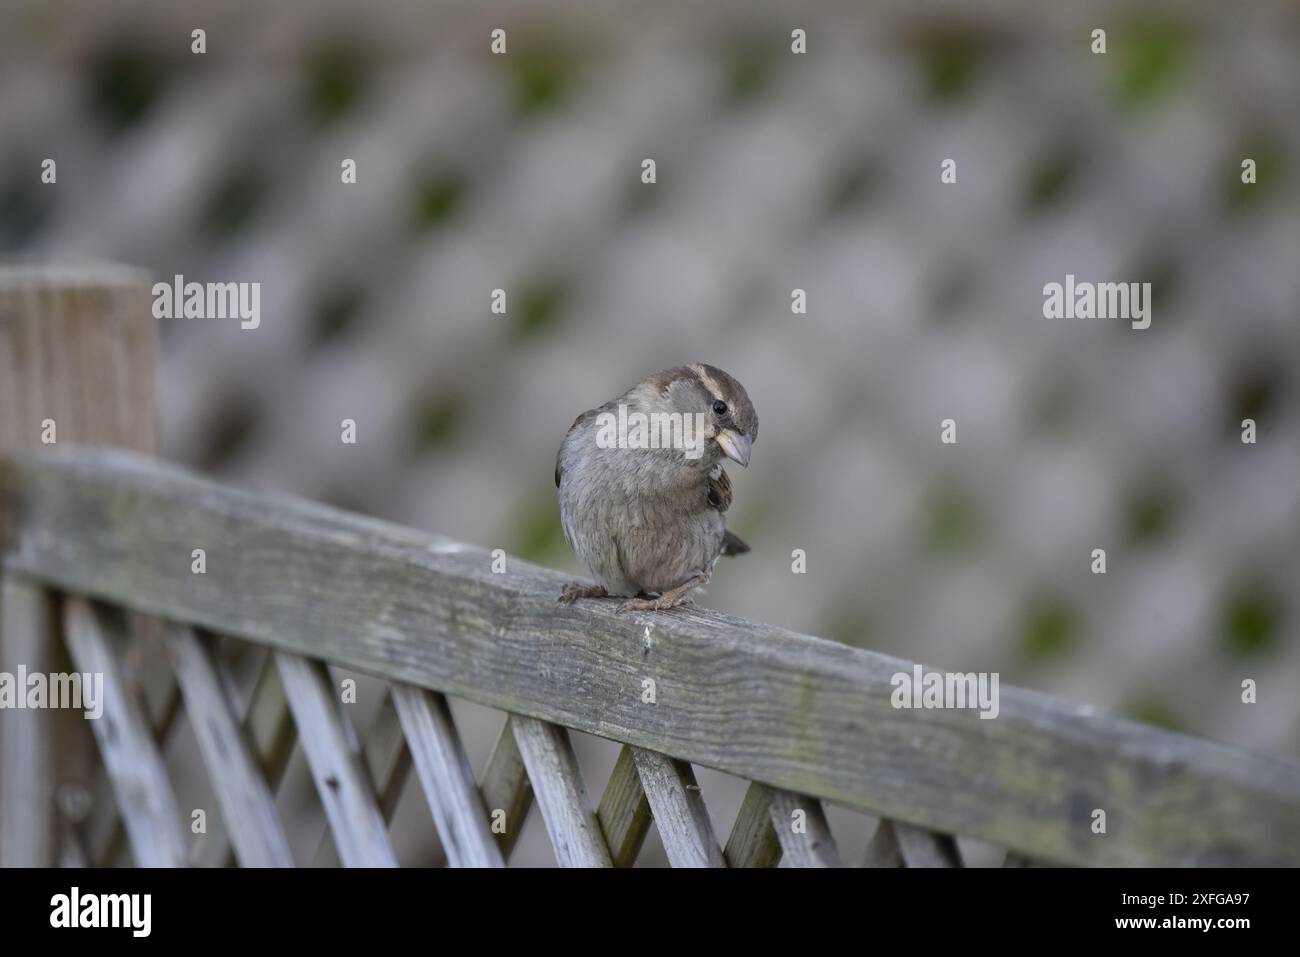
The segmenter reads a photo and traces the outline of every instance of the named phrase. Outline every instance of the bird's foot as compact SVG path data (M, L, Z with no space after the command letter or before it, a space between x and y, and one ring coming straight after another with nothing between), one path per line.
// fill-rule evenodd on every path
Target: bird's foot
M604 586L586 586L575 583L567 586L562 594L557 599L559 603L566 605L572 604L577 598L605 597L609 594Z
M709 580L709 575L705 574L697 576L678 586L663 593L656 598L633 598L625 602L621 607L621 611L633 611L637 610L658 611L667 610L691 603L688 594L694 589L706 584Z
M657 611L666 610L692 603L687 596L670 597L667 593L656 598L633 598L626 601L621 607L620 611L648 610Z

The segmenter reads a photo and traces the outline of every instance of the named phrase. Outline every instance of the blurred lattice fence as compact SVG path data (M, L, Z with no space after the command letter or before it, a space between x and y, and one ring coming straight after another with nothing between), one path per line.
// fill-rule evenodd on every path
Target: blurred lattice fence
M163 453L226 478L314 497L556 564L567 562L548 477L556 445L571 419L654 369L699 357L745 380L764 419L764 441L738 487L734 521L756 551L716 580L708 602L749 616L958 669L979 668L1141 718L1280 754L1300 749L1294 675L1300 674L1300 465L1298 213L1300 25L1285 3L1229 12L1212 3L1052 12L1036 5L835 7L812 15L792 5L635 8L386 5L357 14L345 6L12 4L0 14L0 253L102 256L149 265L156 275L263 282L263 328L163 322ZM1042 322L1041 286L1069 274L1156 282L1154 326L1143 334L1108 324ZM340 419L357 419L362 441L346 453L337 442ZM1260 704L1243 707L1237 689L1245 676L1261 680ZM940 419L959 419L957 447L936 443ZM489 56L488 31L508 28L509 55ZM787 52L791 27L809 30L809 54ZM1108 575L1088 574L1091 548L1108 548ZM1258 159L1259 184L1239 184L1241 157ZM958 185L940 186L939 161L958 159ZM789 314L793 287L809 290L809 315ZM489 314L489 292L508 289L509 315ZM659 184L640 185L639 161L657 158ZM1090 54L1087 33L1105 26L1109 53ZM1240 444L1239 421L1258 419L1259 444ZM58 185L40 184L42 158L58 158ZM808 550L809 574L790 575L791 549ZM188 52L193 27L208 30L208 55ZM359 183L339 183L341 159L357 159Z

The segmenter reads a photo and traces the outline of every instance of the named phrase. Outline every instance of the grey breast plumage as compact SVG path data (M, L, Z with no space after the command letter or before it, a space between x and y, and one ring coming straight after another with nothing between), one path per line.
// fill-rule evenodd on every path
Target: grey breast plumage
M740 554L749 548L726 530L723 515L731 502L731 485L720 465L697 462L684 467L682 451L671 449L600 448L595 425L598 413L615 409L617 400L577 417L558 452L555 475L565 538L596 580L613 594L662 593L713 567L720 554Z

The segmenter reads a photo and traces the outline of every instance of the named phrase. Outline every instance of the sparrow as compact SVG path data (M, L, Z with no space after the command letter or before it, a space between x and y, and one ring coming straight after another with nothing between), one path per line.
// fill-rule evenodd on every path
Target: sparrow
M608 403L580 414L569 429L557 455L555 477L565 538L596 581L596 586L569 585L557 600L566 605L585 597L628 596L621 610L666 610L686 603L691 591L708 583L719 556L747 553L749 546L725 528L724 515L732 501L732 485L721 463L725 457L747 468L758 431L758 417L742 384L715 366L698 363L657 372ZM649 442L635 430L638 420L651 422ZM681 427L672 434L664 425ZM680 441L663 441L675 434Z

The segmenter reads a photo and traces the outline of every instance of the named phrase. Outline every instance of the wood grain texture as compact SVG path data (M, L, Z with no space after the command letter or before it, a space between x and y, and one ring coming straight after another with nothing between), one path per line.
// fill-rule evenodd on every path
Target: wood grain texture
M153 454L157 446L156 399L156 321L152 315L149 274L127 267L107 265L82 267L0 266L0 450L40 446L43 419L55 420L57 445L84 444L113 445Z
M345 720L328 672L323 664L278 652L275 659L303 749L342 862L349 867L396 867L396 858L387 834L386 823L380 810L368 775L344 725Z
M839 867L843 866L821 804L817 799L768 786L765 790L772 824L782 848L781 867Z
M129 612L127 617L129 641L124 663L127 669L126 679L128 686L134 690L141 709L161 750L165 750L165 745L176 717L180 713L181 695L174 675L168 664L162 642L163 621ZM112 866L125 851L125 834L115 801L111 781L102 766L97 769L90 791L91 797L87 819L81 826L87 859L95 866ZM218 818L209 822L209 840L214 831L223 830Z
M523 830L528 812L533 805L533 794L530 781L516 742L510 716L507 715L480 779L480 790L485 808L495 821L497 812L503 812L502 829L493 828L493 835L504 859L508 859L513 848Z
M612 860L594 813L566 729L531 717L513 715L511 725L558 863L561 867L613 867Z
M53 760L56 737L54 724L47 710L6 710L0 720L0 867L46 867L56 861L58 824L55 809ZM0 670L16 678L20 665L32 673L48 674L52 669L58 630L58 604L57 597L38 585L6 575L0 581L0 627L5 639ZM16 693L25 694L25 689L16 689Z
M468 758L456 729L445 697L440 694L398 683L392 686L391 693L421 783L449 864L454 867L503 867L504 860L489 828L489 822Z
M188 626L172 625L168 630L166 648L186 703L190 720L228 835L242 867L293 867L294 861L275 804L274 796L247 741L242 727L233 710L215 662L210 642L197 636Z
M752 782L747 790L724 851L724 855L729 866L735 868L763 868L775 866L781 858L781 846L772 823L767 795L763 786Z
M652 614L621 614L613 600L556 605L565 576L512 559L507 574L494 574L486 551L297 500L251 495L122 453L62 450L52 456L16 456L0 467L0 495L15 511L15 537L3 559L6 568L147 611L614 739L774 786L946 833L967 835L1052 861L1092 865L1300 864L1300 766L1102 715L1039 694L1002 685L998 718L982 721L973 711L894 709L892 675L910 671L910 662L698 609ZM1090 810L1106 807L1114 840L1097 840L1090 830ZM192 576L186 555L199 543L208 548L208 575ZM641 681L648 676L657 680L658 704L641 704ZM654 647L643 646L642 631L653 620Z
M273 790L277 789L292 756L297 735L281 675L273 654L269 654L263 665L246 709L245 727L265 775Z
M242 709L233 692L235 682L227 675L222 682L227 688L232 708L241 710L243 714L243 727L255 759L272 793L276 793L290 760L297 739L292 717L273 653L269 653L263 662L247 704ZM223 824L220 820L210 823L207 839L199 849L198 857L200 866L215 867L232 866L236 863L233 850ZM218 666L224 673L225 667L218 658Z
M379 804L381 813L386 823L391 823L411 768L411 756L391 695L385 691L377 713L366 730L361 748L361 755ZM336 867L341 863L328 829L321 839L312 867Z
M176 867L188 864L188 850L182 827L182 820L164 764L146 719L128 689L120 662L126 647L125 638L107 616L83 599L71 596L65 600L64 622L66 643L77 671L103 675L103 715L91 724L115 794L136 863L144 867Z
M693 771L689 763L676 760L646 749L636 748L633 752L634 761L670 864L674 867L725 867L726 863L716 838Z
M641 781L631 746L624 746L620 751L597 809L597 818L615 867L631 867L637 859L652 821L651 808Z
M362 755L379 799L380 808L386 820L390 821L395 813L412 766L412 758L391 693L386 693L375 716L366 731L362 749Z
M47 439L44 423L52 420L56 442L64 446L80 443L112 444L151 454L157 446L155 321L151 313L149 277L144 272L114 265L13 264L0 264L0 452L40 448ZM45 865L55 864L54 802L63 788L93 790L98 761L90 732L71 725L64 714L42 719L29 713L14 713L5 732L11 753L27 762L21 773L7 771L0 746L0 805L10 824L0 823L0 856L10 861L39 852ZM66 660L57 643L57 629L46 636L49 648L28 647L20 657L7 646L7 629L0 623L0 669L12 674L19 663L33 670L49 670L49 664ZM12 800L41 800L42 808L13 808ZM73 829L88 840L90 821L81 821ZM0 544L5 539L4 516L0 507ZM35 753L46 755L34 762L23 756ZM122 832L109 828L109 838Z

